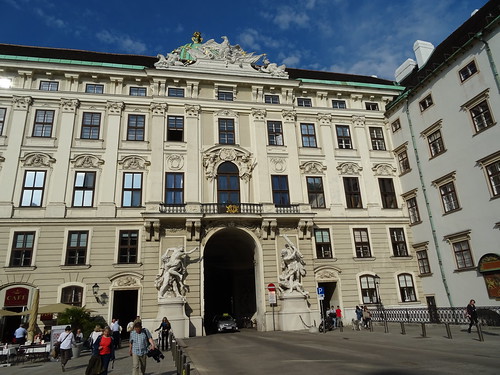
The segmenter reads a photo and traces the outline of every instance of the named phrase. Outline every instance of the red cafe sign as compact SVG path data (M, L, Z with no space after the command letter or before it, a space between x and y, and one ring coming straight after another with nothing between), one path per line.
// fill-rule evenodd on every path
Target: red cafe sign
M29 289L20 287L15 287L17 288L12 288L7 290L5 294L4 306L27 306L28 303Z

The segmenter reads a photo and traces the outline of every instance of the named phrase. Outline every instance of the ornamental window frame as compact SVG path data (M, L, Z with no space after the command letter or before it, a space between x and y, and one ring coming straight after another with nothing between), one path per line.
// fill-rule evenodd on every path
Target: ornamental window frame
M84 290L85 290L84 286L79 285L75 284L70 284L72 285L68 285L61 287L59 295L60 295L60 302L66 304L76 307L81 307L85 305L83 305L84 295ZM66 297L72 297L70 298L64 298Z
M24 173L20 200L19 207L34 207L38 208L43 207L47 177L47 170L40 169L36 170L26 169ZM28 173L34 173L33 184L30 186L26 186L28 179ZM41 186L39 186L39 181L37 184L38 175L43 173L43 180ZM24 204L25 200L25 196L29 194L30 195L29 200L29 204ZM34 199L35 194L40 197ZM36 192L40 192L38 195ZM33 201L36 200L36 202Z
M325 191L323 180L323 178L319 176L306 176L306 183L308 198L308 202L311 206L311 208L326 208ZM319 186L319 188L313 189L309 187ZM320 181L318 186L317 181Z
M408 152L408 142L405 142L405 143L399 146L392 151L395 155L397 159L400 173L399 175L401 176L411 171L411 166L409 161Z
M487 181L487 184L490 195L490 199L495 199L500 198L500 150L477 161L477 163L481 168Z
M402 197L405 201L407 207L409 220L410 220L410 226L416 225L421 223L422 221L418 206L417 189L414 189L406 193L402 194Z
M443 136L441 131L442 125L442 120L439 120L433 124L420 133L422 137L426 138L428 145L430 160L446 152L447 150L444 143Z
M74 172L73 191L71 206L73 208L90 208L94 207L94 202L96 195L97 179L97 175L96 171L81 170L77 170ZM82 195L81 204L75 205L76 201L77 195L80 195L80 191ZM82 184L77 186L77 182L80 174L84 174ZM93 175L93 184L86 184L87 177ZM86 199L88 202L88 194L90 194L90 204L86 204Z
M167 129L166 140L169 142L184 142L185 124L185 120L184 116L172 115L167 115Z
M365 109L369 111L379 111L379 107L378 103L374 102L365 102Z
M399 118L395 120L390 124L392 132L394 133L401 129L401 123Z
M297 106L300 107L308 107L308 108L312 107L312 99L310 98L299 97L298 99L297 97Z
M473 59L467 63L464 67L458 70L458 73L460 80L462 83L469 79L472 76L478 73L479 71L476 64L475 59Z
M363 202L362 198L361 185L358 177L352 176L342 177L343 181L344 193L346 201L346 207L349 209L363 209ZM356 190L355 185L358 185Z
M167 90L167 96L170 97L182 98L185 97L185 89L180 87L168 87Z
M365 305L370 304L371 305L379 303L379 298L377 288L375 275L369 274L363 274L359 276L359 286L361 295L361 299L364 306Z
M464 231L444 236L443 239L449 243L454 256L456 267L456 272L467 270L475 270L476 268L474 263L473 252L471 248L470 241L470 236L471 230L466 230Z
M147 97L147 88L145 87L136 86L132 86L130 87L129 88L129 96Z
M449 214L457 211L461 209L461 207L456 188L455 184L456 178L456 171L453 171L431 182L433 186L438 189L442 205L443 214Z
M89 229L80 229L76 230L67 230L65 234L65 244L63 266L81 266L88 265L89 254L89 249L90 237L91 233ZM73 246L73 235L77 235L77 244ZM86 236L84 246L81 242L82 235ZM70 256L71 252L75 252L77 256ZM69 262L70 258L75 258L75 262ZM81 254L83 251L83 257ZM80 261L77 259L83 259Z
M268 144L270 146L284 146L283 125L282 121L268 120L266 126L267 124L267 128Z
M421 112L423 112L427 110L429 108L434 105L431 92L430 94L429 92L423 99L419 101L419 107Z
M383 127L371 126L369 128L369 133L371 142L372 150L377 151L386 151L386 143L385 143Z
M59 81L51 81L41 80L39 86L39 90L42 91L59 91Z
M280 104L280 96L277 94L265 94L264 97L264 103L267 104Z
M335 132L337 140L337 147L340 149L353 149L353 144L351 130L349 125L345 125L339 124L335 126ZM348 133L349 134L345 135L345 132L346 128ZM341 134L338 133L340 132Z
M403 303L409 303L418 301L416 288L413 275L407 272L397 274L397 279L399 294L400 301Z
M316 127L314 123L301 123L299 124L301 139L301 144L303 148L318 148L318 144L316 134Z
M347 109L347 105L346 100L336 99L332 99L332 108L335 109Z
M216 84L215 87L214 93L215 97L216 100L223 101L235 101L237 96L237 86L235 85L220 85Z
M35 109L32 133L32 138L52 138L52 134L54 133L55 120L56 116L56 111L49 109Z
M288 175L271 175L271 187L274 205L280 207L290 207L290 195L288 179Z
M332 239L330 233L330 229L326 228L314 228L314 241L316 252L316 259L333 259L333 252Z
M352 227L352 233L354 256L356 259L373 258L373 254L371 245L370 240L370 235L368 227Z
M104 84L87 83L85 89L85 93L96 94L104 94Z
M184 205L184 186L185 177L183 172L165 172L165 189L164 204L167 206ZM172 196L172 199L168 198Z
M143 207L142 204L144 181L144 174L141 172L136 172L124 171L122 175L122 191L121 208L138 208ZM137 181L140 184L137 187Z
M141 142L145 141L146 137L146 116L143 114L131 113L127 115L126 139L126 141L137 142ZM142 119L142 127L141 124L140 119Z
M474 135L478 134L496 125L496 122L493 116L489 102L489 87L465 103L461 105L461 109L469 112L469 116L471 123L473 129ZM474 112L482 105L484 106L480 112L476 114ZM480 121L476 119L481 119L481 123Z
M405 233L405 227L389 227L388 230L391 243L392 252L392 256L397 258L404 257L409 257L410 255L407 241L407 237Z
M101 125L102 113L98 112L83 112L82 117L80 133L80 139L91 140L99 140L101 133ZM88 130L88 136L84 136L84 130Z
M414 244L413 243L412 248L416 255L419 272L419 276L428 276L432 275L431 267L429 259L428 245L429 243L428 241L420 243Z
M125 229L121 228L117 228L117 243L116 264L124 265L128 264L132 265L139 264L139 260L141 259L140 248L141 250L141 230L134 228ZM126 243L122 244L122 238L126 233L129 239ZM135 238L135 246L130 239L133 234ZM133 261L129 260L132 258Z

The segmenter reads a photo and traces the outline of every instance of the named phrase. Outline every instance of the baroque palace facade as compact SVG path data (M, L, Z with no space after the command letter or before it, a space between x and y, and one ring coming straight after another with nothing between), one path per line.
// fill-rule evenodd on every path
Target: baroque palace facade
M19 311L30 307L34 289L40 289L40 305L62 302L89 308L109 319L117 316L123 325L138 314L151 329L163 315L159 302L173 296L182 301L182 313L172 317L179 335L202 335L215 314L228 313L255 318L258 330L273 330L273 311L268 302L267 284L283 287L284 251L289 245L300 252L304 272L295 280L305 293L298 298L302 308L283 309L285 290L278 293L275 329L301 329L320 320L317 287L323 287L326 305L339 305L351 319L355 305L420 306L425 304L408 216L399 179L391 131L384 115L385 106L403 90L389 81L373 77L292 69L271 63L263 56L248 54L226 40L204 42L196 33L193 42L159 58L8 45L0 45L0 186L0 299L4 309ZM160 295L154 283L170 249L183 247L181 295ZM6 316L3 335L20 321Z

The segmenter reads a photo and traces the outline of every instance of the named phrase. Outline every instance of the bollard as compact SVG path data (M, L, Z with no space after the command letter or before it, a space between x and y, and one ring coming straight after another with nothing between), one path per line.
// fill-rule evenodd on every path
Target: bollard
M447 338L450 339L452 339L452 335L450 325L449 323L444 323L445 325L446 330L447 334Z
M183 373L181 374L186 375L190 375L190 364L188 363L187 362L184 366Z
M401 333L402 335L406 335L405 326L404 322L400 322L401 328Z
M388 323L387 320L384 320L384 333L389 333Z
M343 325L341 322L339 328L340 332L343 332Z
M478 332L479 341L483 342L484 340L483 334L482 332L481 325L478 323L476 323L476 327Z
M373 332L373 323L371 319L369 322L369 326L370 332Z
M422 329L422 337L426 338L427 337L426 332L426 330L425 323L421 323Z

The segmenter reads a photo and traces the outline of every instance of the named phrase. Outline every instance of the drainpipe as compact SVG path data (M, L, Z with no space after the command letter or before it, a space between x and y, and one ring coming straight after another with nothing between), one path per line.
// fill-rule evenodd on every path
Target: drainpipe
M475 37L485 45L485 47L489 62L495 81L497 88L500 94L500 79L492 53L489 45L488 42L483 39L483 34L484 33L480 32L475 35Z
M433 217L430 205L427 194L426 186L424 182L422 168L420 161L419 154L417 148L416 140L409 111L409 101L407 97L405 104L405 110L407 118L412 141L413 149L415 154L420 182L425 202L431 228L433 241L437 256L442 282L446 292L450 307L454 307L452 300L451 295L446 277L445 271L443 266L441 253L437 236Z

